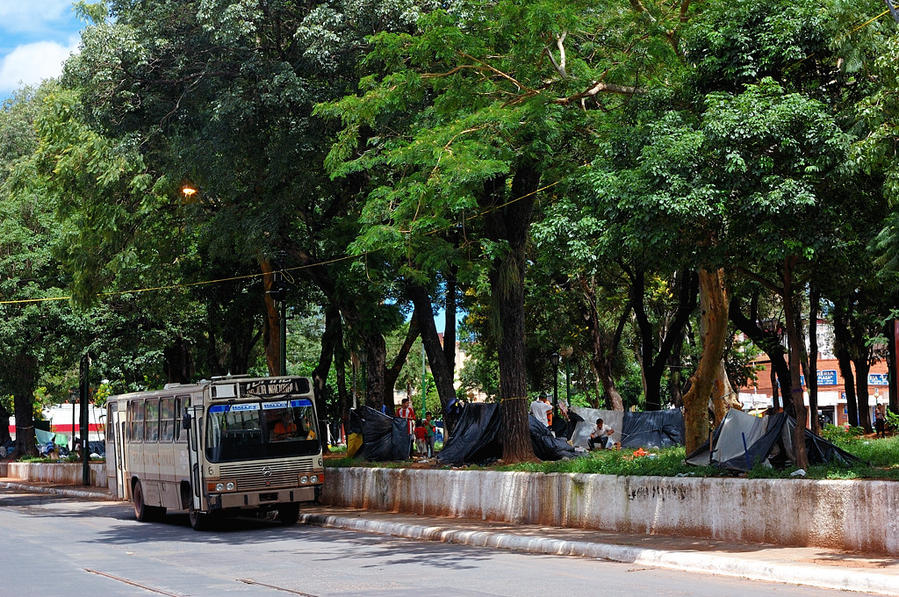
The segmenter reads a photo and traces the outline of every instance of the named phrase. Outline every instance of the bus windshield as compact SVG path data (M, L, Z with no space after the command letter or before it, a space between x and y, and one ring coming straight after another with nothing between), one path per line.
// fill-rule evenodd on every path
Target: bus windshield
M212 405L208 409L206 431L206 456L211 463L288 457L318 454L320 447L313 406L311 400L303 398Z

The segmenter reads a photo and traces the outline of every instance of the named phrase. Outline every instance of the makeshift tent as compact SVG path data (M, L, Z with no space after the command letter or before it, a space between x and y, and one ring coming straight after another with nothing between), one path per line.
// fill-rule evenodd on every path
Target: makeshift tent
M366 460L373 461L407 460L411 454L411 437L408 431L406 419L389 416L365 405L356 411L362 421L363 453Z
M502 422L499 405L494 403L469 403L464 409L452 435L441 451L437 455L438 463L458 466L471 463L484 464L498 459L502 456L501 429ZM574 448L563 438L554 437L548 428L529 414L529 429L533 448L536 456L543 460L556 460L575 456Z
M438 463L445 464L459 465L469 463L484 463L499 459L502 453L502 445L500 439L501 418L498 404L492 403L469 403L462 411L451 436L437 456Z
M531 437L532 445L535 455L542 460L558 460L566 458L573 458L576 454L573 446L569 445L567 440L561 437L555 437L547 426L536 419L533 415L529 415L529 429Z
M584 407L571 407L571 410L581 417L583 421L577 423L574 432L570 438L573 445L588 448L588 444L589 436L595 428L597 419L603 419L604 424L612 428L614 432L610 439L610 444L621 441L621 435L624 413L623 411L618 411L588 408Z
M725 469L747 472L757 463L782 468L793 464L792 435L795 428L795 420L784 413L778 413L762 417L756 417L732 408L715 431L711 439L687 457L686 462L695 465L715 465ZM806 446L809 463L814 464L829 462L849 463L858 462L857 458L811 432L806 430Z
M621 447L628 447L661 448L684 444L684 426L683 415L680 409L670 409L668 410L637 412L625 412L623 420L621 438Z
M603 419L605 425L610 426L614 431L609 445L620 442L622 447L630 447L659 448L683 444L684 431L683 416L679 409L639 412L627 412L579 407L574 407L571 409L585 420L577 424L571 439L573 445L587 448L590 434L594 429L597 419Z

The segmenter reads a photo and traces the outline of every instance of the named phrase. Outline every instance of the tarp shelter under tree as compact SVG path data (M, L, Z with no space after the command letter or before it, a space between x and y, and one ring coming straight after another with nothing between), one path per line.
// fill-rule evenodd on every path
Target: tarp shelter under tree
M494 403L470 403L463 410L460 418L449 440L437 455L438 463L459 466L465 464L485 464L499 459L502 454L502 447L500 430L502 424L499 405ZM535 456L543 460L558 460L576 456L574 449L564 438L553 436L548 427L529 415L529 432Z
M714 465L731 470L747 472L758 463L777 468L784 468L794 464L792 437L796 427L795 420L783 412L759 417L747 414L732 408L715 431L711 440L686 457L689 464L701 466ZM810 465L832 462L847 464L859 462L859 459L806 429L806 449Z
M363 406L355 411L361 421L363 442L362 449L365 460L375 461L408 460L411 455L411 437L408 431L408 424L406 418L392 417L368 406Z
M684 428L683 415L681 409L639 412L628 412L575 407L571 409L585 420L577 424L571 439L574 446L588 447L589 434L595 429L596 419L603 419L604 423L615 431L610 438L611 443L619 442L623 448L661 448L684 444Z

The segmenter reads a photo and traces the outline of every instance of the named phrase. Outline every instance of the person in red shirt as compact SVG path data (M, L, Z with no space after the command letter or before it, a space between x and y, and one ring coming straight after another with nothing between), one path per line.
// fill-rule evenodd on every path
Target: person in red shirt
M426 428L423 422L419 418L416 422L414 433L416 440L416 449L419 455L425 455L426 451L426 436L427 438Z
M398 417L406 419L407 426L407 430L410 436L410 443L414 443L415 413L408 398L402 399L401 407L397 412Z

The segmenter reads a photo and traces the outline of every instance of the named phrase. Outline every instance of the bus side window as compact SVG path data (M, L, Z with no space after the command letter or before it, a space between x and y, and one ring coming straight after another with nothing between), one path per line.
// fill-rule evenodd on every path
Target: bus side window
M158 399L152 399L146 401L145 435L145 441L150 442L154 442L158 441L159 433L159 403Z
M174 409L175 426L174 427L174 441L181 443L185 443L187 440L187 432L182 429L182 416L183 410L189 406L189 396L180 396L175 398Z
M129 403L129 410L131 410L130 421L130 439L135 442L139 442L143 441L144 422L144 412L143 403L140 401L133 401Z
M107 410L106 440L109 443L114 445L115 441L115 433L116 433L113 415L114 410L119 406L115 403L108 403Z
M160 402L160 433L159 442L171 442L173 439L173 434L175 426L175 417L174 398L163 398Z

